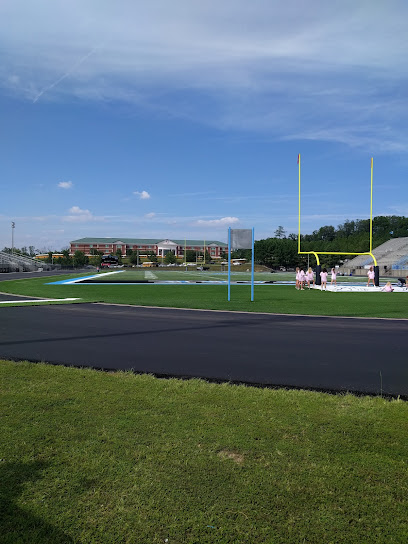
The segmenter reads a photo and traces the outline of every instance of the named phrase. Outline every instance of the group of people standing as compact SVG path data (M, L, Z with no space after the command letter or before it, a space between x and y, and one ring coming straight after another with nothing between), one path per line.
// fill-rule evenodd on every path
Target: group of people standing
M296 289L300 290L304 290L306 285L310 290L311 284L315 286L314 271L309 267L306 273L302 268L298 267L296 269ZM328 272L326 268L325 268L320 272L321 284L321 290L326 290L327 284ZM367 287L371 284L375 287L375 272L373 267L371 266L367 274L368 278ZM335 268L331 268L331 280L330 285L337 286L337 272ZM389 281L381 291L390 292L395 291ZM408 287L408 275L406 286Z
M306 285L310 289L312 284L313 288L315 285L315 279L313 269L309 268L306 273L302 268L298 267L296 269L296 289L300 290L304 290ZM321 290L326 290L328 273L327 268L322 268L324 269L320 272L321 284ZM331 285L337 285L337 272L335 268L331 268Z

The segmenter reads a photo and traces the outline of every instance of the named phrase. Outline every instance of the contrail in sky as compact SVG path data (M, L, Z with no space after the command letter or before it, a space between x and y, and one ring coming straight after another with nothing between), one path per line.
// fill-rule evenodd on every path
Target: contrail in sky
M71 74L87 59L96 51L97 47L93 47L89 52L73 65L70 69L54 82L48 86L44 87L34 99L32 103L36 103L42 95L50 90L59 84L63 80Z

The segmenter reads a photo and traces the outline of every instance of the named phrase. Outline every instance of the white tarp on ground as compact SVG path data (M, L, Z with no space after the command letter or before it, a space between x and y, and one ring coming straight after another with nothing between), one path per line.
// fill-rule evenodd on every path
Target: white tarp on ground
M369 292L374 293L383 292L382 290L385 286L376 287L363 285L359 286L355 285L348 285L344 284L342 285L332 286L328 285L326 290L332 292ZM400 287L393 285L394 292L408 292L408 290L404 287ZM316 286L312 287L312 288L320 290L322 286Z

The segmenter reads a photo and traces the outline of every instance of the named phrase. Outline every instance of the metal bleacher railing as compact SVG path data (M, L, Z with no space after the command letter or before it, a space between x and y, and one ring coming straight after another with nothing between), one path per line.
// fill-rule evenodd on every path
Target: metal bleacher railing
M44 269L50 269L49 265L45 264L42 262L32 258L14 253L13 254L0 251L0 268L9 271L35 271L41 268Z

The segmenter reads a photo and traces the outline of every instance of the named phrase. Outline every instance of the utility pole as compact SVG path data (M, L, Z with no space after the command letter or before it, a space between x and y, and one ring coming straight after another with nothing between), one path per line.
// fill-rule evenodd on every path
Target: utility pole
M11 222L12 236L12 254L14 254L14 236L15 222L13 221Z

